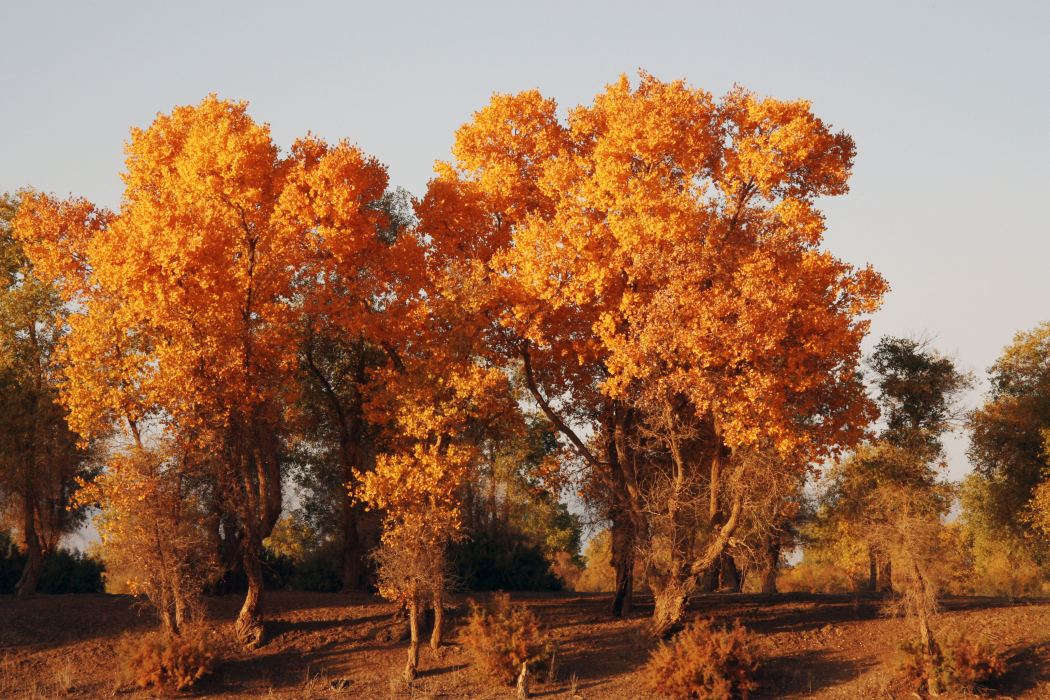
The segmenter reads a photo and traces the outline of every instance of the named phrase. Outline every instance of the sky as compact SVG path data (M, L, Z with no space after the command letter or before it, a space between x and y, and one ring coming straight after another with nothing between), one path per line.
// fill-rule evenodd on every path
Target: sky
M884 334L924 336L980 378L1015 333L1050 319L1050 225L1045 211L1050 180L1050 2L645 2L259 2L0 2L4 33L0 42L0 192L28 186L62 195L79 195L111 208L120 205L124 143L132 126L146 127L156 115L211 94L248 101L253 118L270 124L275 141L284 148L309 131L332 141L345 137L388 164L392 183L421 195L436 160L448 157L454 131L495 93L537 88L565 109L591 101L607 82L642 69L664 80L681 79L718 95L737 85L781 99L807 98L818 116L855 137L858 152L849 194L822 203L828 222L827 247L849 262L874 265L893 287L873 321L871 341ZM951 475L958 477L967 470L962 436L950 444ZM985 388L980 382L966 401L976 406Z

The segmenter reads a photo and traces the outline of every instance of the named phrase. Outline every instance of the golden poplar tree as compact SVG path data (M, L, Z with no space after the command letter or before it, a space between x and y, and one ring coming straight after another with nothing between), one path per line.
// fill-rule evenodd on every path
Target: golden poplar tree
M374 205L386 187L384 168L346 143L331 148L315 139L298 141L288 157L281 157L266 126L252 121L245 104L210 98L159 117L145 130L134 129L128 144L123 202L117 214L99 213L83 201L56 202L43 195L27 195L16 228L31 257L59 283L76 306L67 347L71 364L65 399L75 424L88 435L118 420L127 426L130 439L140 448L150 432L175 436L210 464L220 510L233 515L234 533L248 581L248 592L236 624L245 643L261 643L262 543L280 514L285 410L293 395L306 300L331 280L332 266L352 257L384 224L384 215Z
M815 199L844 193L855 148L848 135L832 132L803 101L764 99L738 88L719 100L680 81L667 83L643 74L636 86L623 77L561 123L554 104L536 92L496 97L457 133L453 164L440 164L421 214L424 228L460 261L466 293L486 297L478 309L489 316L488 340L494 356L520 361L532 396L595 472L603 474L613 515L625 518L643 554L662 544L670 558L649 557L647 578L657 594L656 629L663 633L679 620L697 577L718 560L739 523L748 489L776 474L793 483L798 470L857 440L874 411L855 378L866 314L877 308L885 283L870 269L855 269L821 248L824 223ZM599 439L588 444L573 426L588 422ZM614 551L630 546L630 536L617 543L614 518Z

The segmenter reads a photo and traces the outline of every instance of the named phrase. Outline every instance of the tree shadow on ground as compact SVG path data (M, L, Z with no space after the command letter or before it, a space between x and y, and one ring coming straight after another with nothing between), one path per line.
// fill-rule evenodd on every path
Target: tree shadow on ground
M838 658L824 651L816 650L775 657L764 662L759 674L758 680L760 685L753 698L778 698L796 694L809 695L853 680L877 664L873 661L865 661Z
M1007 695L1019 695L1038 686L1043 683L1050 683L1050 642L1041 642L1013 649L1006 657L1008 672L994 685L995 689Z

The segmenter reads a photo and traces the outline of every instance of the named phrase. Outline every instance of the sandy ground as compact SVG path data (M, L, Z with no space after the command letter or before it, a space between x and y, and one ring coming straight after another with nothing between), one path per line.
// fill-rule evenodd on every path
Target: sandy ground
M271 592L267 617L270 639L262 648L246 653L227 643L224 662L187 697L238 698L511 698L514 689L493 686L475 675L455 640L462 613L450 617L450 644L436 653L424 646L420 678L409 688L399 681L406 644L382 640L394 611L391 605L371 597L297 592ZM757 698L893 698L889 683L896 665L897 648L906 631L903 621L880 616L878 601L836 596L791 594L783 596L713 595L697 597L691 612L727 622L737 619L760 635L766 659ZM155 625L149 612L129 597L102 595L41 596L24 602L0 595L0 698L53 698L152 697L120 684L116 650L122 637L149 631ZM559 644L556 681L533 686L534 697L639 700L648 696L639 688L637 671L655 644L647 634L647 617L652 608L643 600L630 617L618 621L606 615L608 597L596 594L513 594L534 609ZM987 697L1050 698L1050 601L1010 603L984 597L946 600L939 624L993 641L1009 656L1012 671ZM231 596L208 601L216 635L225 635L240 602Z

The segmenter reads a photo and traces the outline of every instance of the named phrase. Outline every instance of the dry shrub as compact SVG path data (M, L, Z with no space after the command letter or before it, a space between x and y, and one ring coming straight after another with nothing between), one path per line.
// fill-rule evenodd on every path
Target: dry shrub
M188 629L177 635L165 632L150 633L139 637L126 640L117 651L123 666L123 680L142 688L154 687L169 692L173 692L188 689L213 670L218 659L217 644L203 629Z
M949 639L943 646L938 645L932 657L927 659L919 642L915 641L905 643L901 648L897 680L911 692L924 696L928 695L930 677L937 677L939 688L955 692L973 692L980 687L992 683L1004 675L1007 669L1006 661L995 646L960 635Z
M488 677L508 685L514 683L524 662L528 665L530 672L548 676L556 649L542 629L536 616L523 605L512 605L508 594L500 593L493 596L488 606L481 606L471 600L471 612L467 625L462 634L461 641L476 668Z
M642 680L645 686L658 696L670 698L692 698L716 700L746 699L758 685L754 678L760 665L759 656L753 636L737 622L730 629L716 629L709 620L699 618L676 635L670 643L661 643L642 670Z

